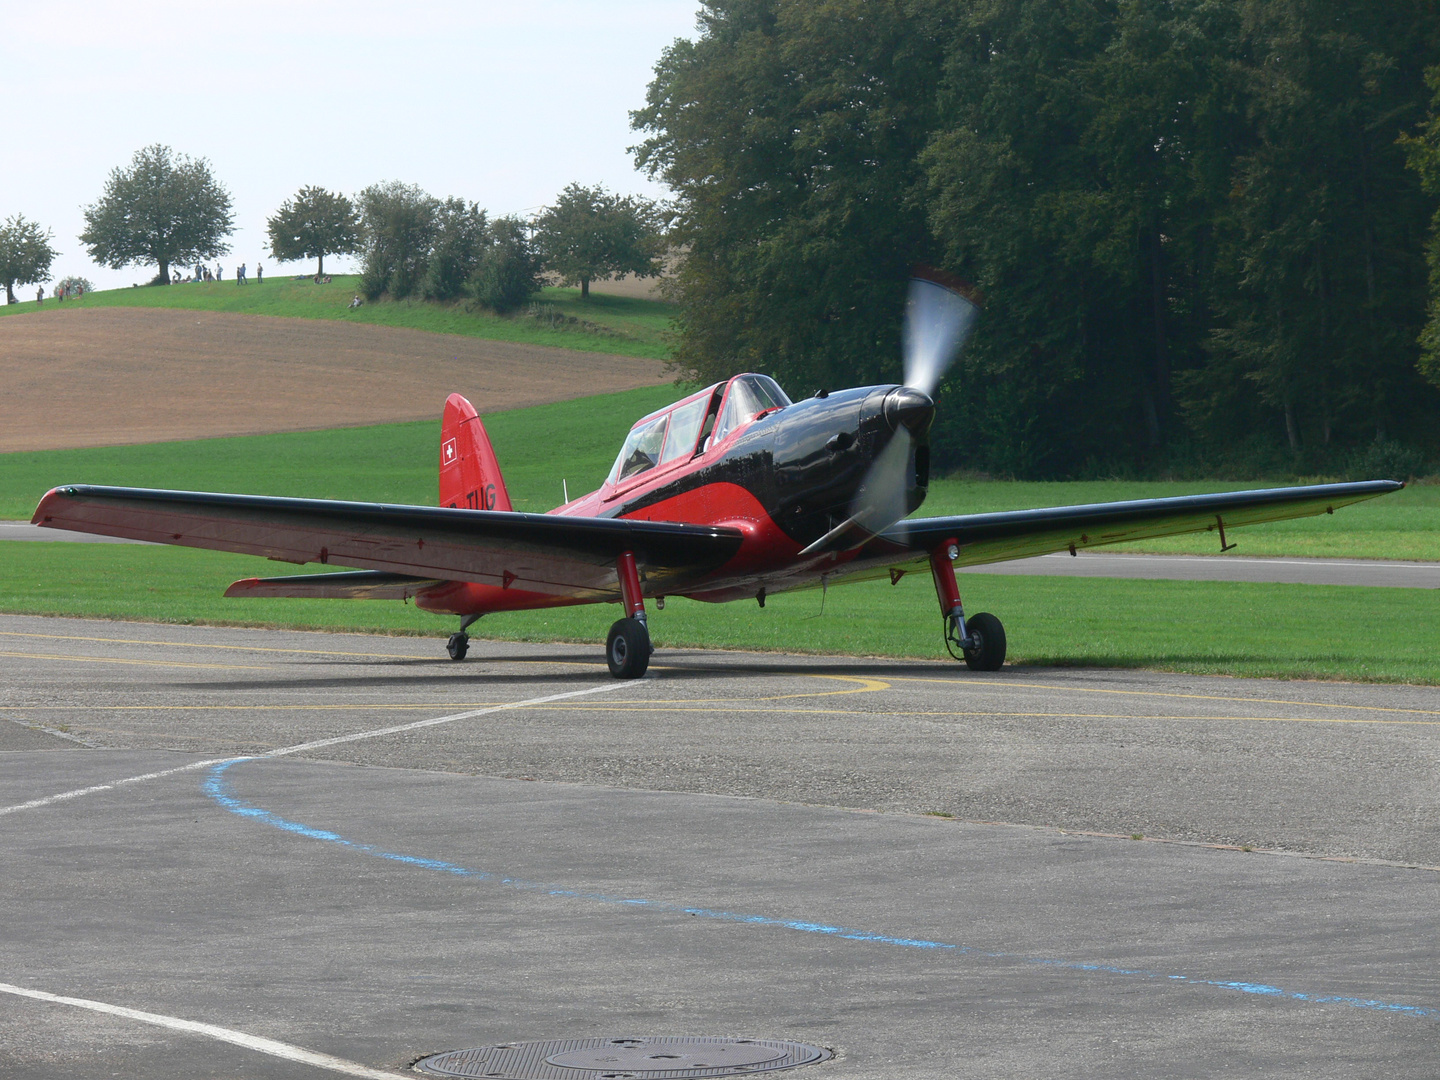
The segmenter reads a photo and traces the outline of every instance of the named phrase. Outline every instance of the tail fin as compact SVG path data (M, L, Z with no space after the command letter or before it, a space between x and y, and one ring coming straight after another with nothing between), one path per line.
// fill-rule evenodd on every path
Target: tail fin
M491 443L480 419L470 402L460 394L451 394L445 404L442 423L439 477L440 505L447 507L509 511L512 507Z

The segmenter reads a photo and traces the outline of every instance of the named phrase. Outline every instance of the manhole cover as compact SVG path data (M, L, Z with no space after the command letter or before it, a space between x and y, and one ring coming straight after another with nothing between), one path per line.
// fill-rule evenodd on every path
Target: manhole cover
M701 1037L656 1037L648 1038L598 1038L537 1041L451 1051L426 1058L414 1065L416 1070L426 1075L491 1080L661 1080L672 1078L750 1075L812 1064L832 1057L829 1051L813 1045L778 1040Z

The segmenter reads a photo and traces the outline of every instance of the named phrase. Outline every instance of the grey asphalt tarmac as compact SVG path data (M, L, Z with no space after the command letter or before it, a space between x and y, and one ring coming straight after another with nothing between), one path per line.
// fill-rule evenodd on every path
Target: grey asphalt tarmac
M0 1077L311 1077L401 1070L424 1053L523 1039L684 1034L789 1038L835 1049L835 1059L800 1071L818 1078L1341 1076L1433 1077L1440 1069L1440 690L1024 668L979 675L945 664L665 650L639 683L610 681L597 647L472 642L470 661L450 663L436 640L168 626L0 616ZM344 1059L324 1069L231 1041L20 993L37 991L209 1025Z
M1263 582L1417 588L1440 588L1440 562L1345 559L1254 557L1227 554L1218 556L1156 555L1090 551L1075 555L1059 554L958 569L963 572L1020 575L1130 578L1134 579ZM38 527L22 521L0 521L0 540L123 543L143 542Z

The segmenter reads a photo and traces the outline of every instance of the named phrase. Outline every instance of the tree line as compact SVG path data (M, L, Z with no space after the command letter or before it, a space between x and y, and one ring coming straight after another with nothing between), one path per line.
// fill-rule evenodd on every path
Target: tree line
M1440 448L1440 199L1440 80L1439 7L1422 0L717 0L703 7L698 39L674 43L657 64L645 107L633 114L637 162L675 192L672 242L681 246L677 364L702 381L754 366L797 391L899 377L899 329L909 268L929 263L976 283L988 301L971 349L941 389L935 448L940 464L1016 476L1061 477L1224 469L1229 471L1415 469Z
M539 290L545 273L580 289L588 299L590 282L622 275L653 276L659 273L664 246L665 211L651 201L572 183L531 221L508 215L492 219L476 203L457 198L439 199L412 185L389 181L367 187L354 198L313 185L303 187L266 221L270 252L280 262L314 258L321 279L326 255L361 255L360 291L371 301L384 297L450 301L468 297L495 311L511 312ZM79 238L95 262L116 269L131 265L157 267L152 285L170 285L174 268L207 263L227 253L234 224L231 195L204 158L194 159L158 144L137 151L130 162L111 171L100 197L84 211L86 227ZM56 255L49 230L19 214L0 223L0 275L10 303L15 303L14 286L45 282Z

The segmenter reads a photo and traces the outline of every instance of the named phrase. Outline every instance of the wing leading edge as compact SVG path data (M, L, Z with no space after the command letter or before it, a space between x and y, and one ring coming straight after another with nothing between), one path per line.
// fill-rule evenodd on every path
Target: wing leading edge
M738 529L717 526L195 492L77 485L54 488L42 499L31 521L42 526L261 556L280 561L359 567L398 575L383 581L359 577L333 586L373 596L382 584L402 594L438 581L467 581L561 596L607 598L617 591L615 564L620 553L632 550L649 586L665 590L716 570L738 551L743 535Z
M1403 483L1386 480L1304 486L910 520L900 522L866 545L856 562L867 566L912 561L951 540L959 546L957 566L979 565L1089 547L1198 532L1226 530L1241 526L1329 513L1340 507L1402 489Z

